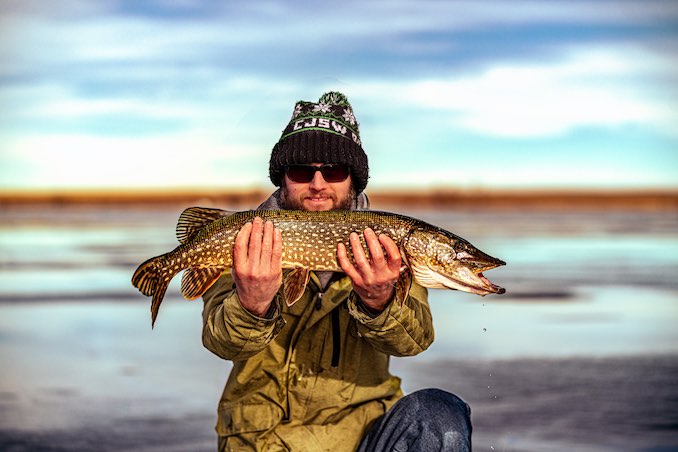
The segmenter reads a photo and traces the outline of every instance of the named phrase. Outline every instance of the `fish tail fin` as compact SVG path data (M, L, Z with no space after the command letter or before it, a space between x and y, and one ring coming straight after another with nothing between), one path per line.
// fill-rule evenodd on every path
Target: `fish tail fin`
M165 283L159 285L156 291L153 296L152 301L151 307L152 325L152 329L153 329L159 310L161 304L167 289L168 285L169 284Z
M161 304L172 276L167 274L162 263L164 256L159 256L147 260L140 265L135 272L132 278L132 284L143 294L147 296L152 296L151 312L152 316L152 327L153 327Z

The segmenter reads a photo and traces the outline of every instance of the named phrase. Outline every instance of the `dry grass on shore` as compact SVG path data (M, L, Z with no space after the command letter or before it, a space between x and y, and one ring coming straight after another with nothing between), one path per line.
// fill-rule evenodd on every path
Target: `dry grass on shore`
M428 190L384 189L367 190L373 208L406 207L437 208L488 209L498 210L515 208L542 210L556 209L561 210L575 209L600 210L619 209L661 211L678 211L678 191L629 191L541 190L526 191L510 190L458 190L445 188ZM247 189L196 189L86 190L20 191L0 191L0 208L46 205L53 206L85 206L90 205L145 206L190 205L242 207L244 209L256 206L270 194L271 190L260 188Z

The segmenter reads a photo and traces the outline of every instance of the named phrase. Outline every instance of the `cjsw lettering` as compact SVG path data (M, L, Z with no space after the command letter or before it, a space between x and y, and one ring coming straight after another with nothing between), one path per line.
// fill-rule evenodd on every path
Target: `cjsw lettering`
M361 146L361 142L358 136L352 131L342 124L328 118L318 118L314 117L312 118L301 119L294 122L292 132L298 131L307 128L324 128L340 134L347 138L351 137L353 141Z
M299 130L305 128L314 127L318 127L330 129L330 128L341 134L345 135L348 129L343 125L327 118L310 118L306 120L301 120L295 121L293 128L294 131Z

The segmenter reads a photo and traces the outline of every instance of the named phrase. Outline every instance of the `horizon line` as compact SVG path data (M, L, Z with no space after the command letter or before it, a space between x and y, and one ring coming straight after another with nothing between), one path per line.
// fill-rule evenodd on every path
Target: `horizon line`
M595 209L632 209L678 211L678 189L645 188L641 189L541 188L519 189L428 187L414 188L403 187L399 188L365 190L373 206L391 206L395 205L420 206L424 208L447 207L470 208L495 208L574 209L578 208ZM99 205L144 206L154 205L159 206L186 204L210 206L246 206L253 209L273 193L274 188L254 187L224 188L145 187L139 188L54 189L5 190L0 193L0 207L48 205L55 206Z

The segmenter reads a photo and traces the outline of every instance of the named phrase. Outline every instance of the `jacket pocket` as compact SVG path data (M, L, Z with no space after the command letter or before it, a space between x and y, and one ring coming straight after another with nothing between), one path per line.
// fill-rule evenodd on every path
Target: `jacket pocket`
M282 411L276 406L270 403L222 402L219 406L216 430L219 436L228 436L246 433L269 430L279 424L282 418Z

